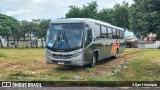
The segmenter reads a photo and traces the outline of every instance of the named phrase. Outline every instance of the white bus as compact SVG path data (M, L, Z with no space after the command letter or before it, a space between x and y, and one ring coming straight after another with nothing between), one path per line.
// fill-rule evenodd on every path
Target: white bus
M124 49L124 29L114 26L108 23L107 23L97 20L85 18L70 18L66 19L60 19L50 22L48 32L47 30L46 43L46 63L51 64L55 63L57 64L66 65L70 65L81 66L88 65L91 67L95 66L96 62L97 62L106 58L112 57L117 58L119 53L123 53Z

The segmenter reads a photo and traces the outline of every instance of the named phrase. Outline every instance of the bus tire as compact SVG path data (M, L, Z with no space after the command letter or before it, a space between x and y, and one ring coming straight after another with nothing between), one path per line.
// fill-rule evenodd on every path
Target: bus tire
M91 68L95 66L97 61L97 60L95 53L92 57L91 63L89 65L90 69Z
M112 57L114 58L112 59L117 59L119 54L118 48L116 51L116 55Z

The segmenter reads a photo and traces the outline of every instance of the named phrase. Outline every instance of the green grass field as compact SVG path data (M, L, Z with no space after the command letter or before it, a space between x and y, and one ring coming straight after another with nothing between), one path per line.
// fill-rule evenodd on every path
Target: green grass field
M46 64L45 59L45 49L0 49L0 80L3 81L59 81L70 80L95 81L160 81L160 50L152 49L141 50L137 49L126 50L123 56L122 55L119 59L115 59L113 60L107 59L98 63L99 64L92 68L84 67L70 67L62 66L54 64Z

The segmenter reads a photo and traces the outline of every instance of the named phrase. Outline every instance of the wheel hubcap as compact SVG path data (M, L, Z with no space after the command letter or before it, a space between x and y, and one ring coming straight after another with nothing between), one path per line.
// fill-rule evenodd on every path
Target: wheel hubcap
M118 53L116 53L116 57L118 57Z
M93 64L95 64L96 60L95 61L95 57L93 57Z

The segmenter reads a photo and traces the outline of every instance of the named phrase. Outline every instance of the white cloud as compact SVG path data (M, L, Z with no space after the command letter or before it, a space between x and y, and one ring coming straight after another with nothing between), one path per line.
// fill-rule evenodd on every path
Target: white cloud
M10 16L18 15L19 14L23 13L23 11L7 11L4 13Z
M94 0L1 0L0 3L0 13L6 14L7 15L12 16L20 20L24 19L28 20L42 18L49 18L54 19L59 18L63 16L64 18L65 14L66 13L67 13L69 9L68 7L71 5L75 5L80 7L84 4L88 4L86 3L90 2ZM107 8L112 8L115 3L121 3L124 1L122 0L97 0L98 6L99 6L98 9ZM129 2L129 3L133 3L133 1L131 0L125 0Z
M30 0L31 2L36 3L43 3L47 1L45 0Z

